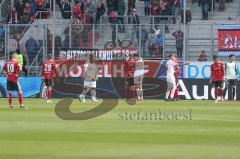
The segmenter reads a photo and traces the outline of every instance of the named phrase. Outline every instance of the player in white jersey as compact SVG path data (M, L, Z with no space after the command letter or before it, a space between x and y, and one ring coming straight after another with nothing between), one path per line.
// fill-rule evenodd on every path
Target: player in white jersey
M144 98L143 100L143 92L142 85L145 71L144 68L144 62L141 57L137 54L135 54L134 57L135 61L136 60L135 64L134 79L134 84L136 89L137 97L139 99L136 99L140 102L143 102Z
M96 95L96 83L98 79L98 68L96 64L95 63L95 58L94 54L90 54L90 61L85 64L84 66L85 70L84 85L83 91L79 96L79 98L81 102L85 102L85 96L90 90L91 94L91 97L93 102L97 102Z
M236 63L234 62L235 60L235 55L229 55L229 59L225 64L225 74L226 72L225 79L225 87L224 91L225 95L228 89L229 92L231 92L230 98L228 99L235 100L236 98L236 88L238 76L239 72L238 74L238 67Z
M174 60L174 56L173 55L169 55L169 59L166 64L166 75L167 85L167 89L166 93L165 100L173 100L175 91L177 87L175 78L174 73L174 67L178 65ZM170 99L169 98L169 93L170 95Z

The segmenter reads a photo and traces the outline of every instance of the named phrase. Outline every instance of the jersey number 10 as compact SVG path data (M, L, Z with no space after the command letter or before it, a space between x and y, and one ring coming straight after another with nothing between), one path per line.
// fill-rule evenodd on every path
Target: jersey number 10
M14 73L14 64L9 64L8 63L7 68L8 73Z

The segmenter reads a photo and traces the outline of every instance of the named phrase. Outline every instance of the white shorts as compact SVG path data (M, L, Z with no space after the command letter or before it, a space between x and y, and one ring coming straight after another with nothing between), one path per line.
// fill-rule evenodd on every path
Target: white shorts
M96 81L84 81L84 87L96 88Z
M143 76L137 76L139 77L134 77L134 84L137 85L142 85L143 81Z
M167 80L168 87L175 87L176 85L175 77L173 76L167 76L166 80Z

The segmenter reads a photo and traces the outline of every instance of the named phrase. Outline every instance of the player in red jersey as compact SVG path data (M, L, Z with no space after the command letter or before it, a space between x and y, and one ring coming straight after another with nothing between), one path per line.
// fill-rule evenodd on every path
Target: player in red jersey
M179 78L178 78L181 73L181 71L178 66L175 66L174 70L174 74L177 87L175 91L174 96L175 100L177 100L178 102L179 98Z
M134 80L135 64L136 62L134 58L130 56L125 62L124 65L124 75L125 79L124 94L127 99L129 99L134 100L135 96L135 89ZM130 88L130 92L129 94L129 90Z
M211 72L210 79L210 83L213 83L214 84L215 92L215 103L219 102L218 101L218 92L220 92L222 102L225 99L223 98L224 92L223 88L224 78L224 63L222 63L219 59L217 55L213 56L213 58L214 63L211 66Z
M53 77L56 72L56 63L55 63L53 58L52 55L48 55L48 56L47 60L45 60L42 66L42 77L44 80L45 84L47 87L46 97L47 103L52 103L51 98L52 91L53 81Z
M7 85L8 95L9 109L12 110L13 110L12 97L12 93L13 91L17 91L18 93L18 95L20 107L21 108L25 110L28 110L28 108L24 107L23 104L23 97L21 88L18 81L18 75L20 70L21 72L22 66L18 63L17 58L18 56L15 52L12 56L12 59L6 63L5 64L3 67L3 72L7 77Z

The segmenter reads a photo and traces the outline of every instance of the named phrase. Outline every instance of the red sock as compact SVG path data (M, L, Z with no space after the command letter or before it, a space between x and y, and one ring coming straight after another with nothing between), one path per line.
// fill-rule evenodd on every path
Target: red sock
M224 95L224 89L221 88L220 90L221 96L222 98Z
M47 100L49 96L49 92L47 88L46 94L46 98Z
M177 98L179 98L179 91L178 87L175 91L174 97Z
M12 106L12 93L10 93L9 92L8 97L9 106Z
M47 90L49 91L48 94L48 99L50 100L51 99L52 91L51 90Z
M124 98L128 98L127 87L124 87L123 90L123 96Z
M219 98L218 97L218 88L215 88L215 99Z
M130 93L130 98L133 98L131 99L135 98L135 90L131 90Z
M22 93L18 93L19 101L20 106L23 106L23 98Z

